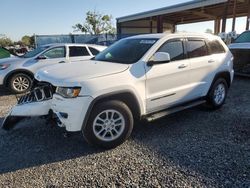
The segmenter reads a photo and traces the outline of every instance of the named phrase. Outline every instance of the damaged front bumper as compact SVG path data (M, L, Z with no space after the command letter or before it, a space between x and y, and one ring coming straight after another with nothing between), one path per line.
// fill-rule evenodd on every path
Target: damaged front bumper
M6 130L9 130L15 127L15 125L23 119L35 116L45 116L49 115L50 108L51 104L51 101L53 97L53 90L52 86L48 85L40 87L38 87L22 96L17 96L17 105L14 106L4 120L2 124L2 128Z
M49 85L47 86L39 87L30 92L23 96L19 97L17 105L12 108L9 114L5 119L2 125L2 129L9 130L14 128L17 123L26 118L32 117L39 116L46 118L50 123L56 124L61 127L65 127L67 131L73 132L81 130L82 126L87 110L93 99L93 98L89 96L85 96L74 98L65 98L55 93L55 88Z

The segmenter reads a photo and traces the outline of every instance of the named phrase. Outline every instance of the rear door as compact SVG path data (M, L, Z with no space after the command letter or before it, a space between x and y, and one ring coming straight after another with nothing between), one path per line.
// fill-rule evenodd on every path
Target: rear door
M89 51L85 46L69 46L69 61L72 62L78 61L81 60L87 60L92 58L93 57L91 53Z
M189 80L190 76L189 71L190 68L189 63L190 63L185 54L183 39L171 39L164 43L158 50L158 52L166 52L170 54L171 61L168 63L154 65L151 67L145 64L146 74L146 93L147 113L155 112L180 103L184 102L188 100L187 96L189 93L190 88L189 84L190 84Z
M190 93L190 97L191 99L195 99L205 95L207 90L209 87L209 81L213 75L214 74L213 69L213 64L214 64L216 60L213 56L209 54L209 50L205 39L201 38L187 38L186 42L187 52L188 57L190 62L190 81L192 88L192 89Z

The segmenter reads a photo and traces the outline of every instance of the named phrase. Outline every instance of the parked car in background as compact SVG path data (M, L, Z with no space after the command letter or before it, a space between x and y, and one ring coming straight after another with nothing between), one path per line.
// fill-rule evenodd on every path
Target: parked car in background
M5 58L11 57L11 53L6 49L2 47L0 47L0 59Z
M60 127L65 127L67 131L82 131L87 142L96 146L107 148L113 148L124 142L130 135L133 129L135 119L144 119L151 121L172 113L207 102L212 109L219 109L224 103L234 75L232 54L220 38L212 35L184 33L186 34L160 34L140 35L120 40L99 54L91 60L83 62L79 61L73 67L68 64L50 66L38 71L35 77L40 86L28 94L20 98L17 105L13 108L3 123L3 128L7 130L13 127L17 121L29 116L44 116L53 117Z
M86 44L49 44L51 45L46 45L35 49L35 50L29 52L22 56L16 57L7 58L0 60L0 85L3 85L9 88L12 92L17 93L23 93L27 91L31 88L32 84L33 77L36 71L41 68L52 65L60 63L66 63L73 62L81 60L86 60L90 59L106 48L105 46L92 45Z
M243 75L250 76L250 31L246 31L244 32L238 36L234 42L235 43L230 44L229 47L230 50L234 56L234 68L236 73L239 74Z

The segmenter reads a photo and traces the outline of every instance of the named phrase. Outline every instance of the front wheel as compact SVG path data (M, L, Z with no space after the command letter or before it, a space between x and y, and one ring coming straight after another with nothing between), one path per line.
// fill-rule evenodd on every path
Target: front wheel
M96 105L92 111L89 119L86 125L82 130L84 137L89 144L100 147L110 149L108 148L113 148L123 143L130 135L132 131L134 122L133 117L131 111L126 104L120 101L112 100L114 101L109 101L101 103Z
M212 108L213 109L218 109L222 107L225 102L228 90L228 85L225 79L221 78L218 78L213 84L207 96L207 102Z

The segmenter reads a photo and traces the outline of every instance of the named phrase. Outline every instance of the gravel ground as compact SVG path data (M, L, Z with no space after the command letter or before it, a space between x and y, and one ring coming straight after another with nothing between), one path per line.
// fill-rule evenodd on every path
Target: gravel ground
M78 132L68 137L63 136L64 131L56 127L52 128L41 119L31 119L21 123L11 132L0 131L0 187L79 187L91 186L122 187L126 186L137 187L250 187L250 88L249 79L237 78L232 86L225 106L216 112L212 112L203 107L198 107L174 114L151 124L139 123L128 141L116 149L106 151L95 149L87 145ZM0 89L0 123L11 106L15 103L15 97Z

